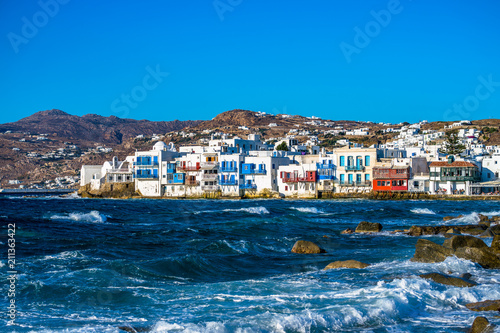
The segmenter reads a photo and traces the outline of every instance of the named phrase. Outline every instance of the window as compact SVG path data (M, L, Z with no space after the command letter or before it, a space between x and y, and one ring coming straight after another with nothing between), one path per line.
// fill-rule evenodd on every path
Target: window
M272 164L272 168L274 171L275 168L275 164Z
M343 183L344 183L345 179L345 175L343 174L341 174L340 177L340 182Z
M351 174L348 175L348 180L349 184L352 184L353 182L353 175Z
M340 156L340 166L345 166L345 156Z
M370 156L366 155L368 156L365 156L365 166L370 166Z
M356 177L356 182L359 183L361 182L361 177L362 175L361 174L357 174Z
M285 186L285 191L288 191L288 186Z
M365 174L365 180L366 182L370 181L370 174Z
M381 186L381 181L377 181L377 186Z

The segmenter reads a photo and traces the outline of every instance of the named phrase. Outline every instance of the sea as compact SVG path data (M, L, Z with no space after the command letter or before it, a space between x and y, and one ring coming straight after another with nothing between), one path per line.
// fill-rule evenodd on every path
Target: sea
M348 200L145 200L83 199L71 196L66 198L52 197L24 198L0 197L0 274L2 283L0 293L0 332L126 332L118 327L125 327L131 332L465 332L476 316L484 315L494 324L500 325L498 314L472 312L465 307L468 303L500 298L500 270L487 270L469 261L451 257L443 262L431 264L411 262L418 238L393 231L407 229L413 225L469 224L479 221L479 214L500 215L500 203L495 201L376 201L356 199ZM464 288L443 285L418 277L431 271L454 275L470 273L477 286ZM341 230L355 228L360 221L380 222L383 226L382 233L343 235ZM327 251L323 254L303 255L290 252L297 240L313 241ZM351 259L371 264L366 269L323 270L330 262ZM15 238L15 265L8 261L9 238ZM424 236L430 240L441 244L445 238L441 236ZM443 222L443 216L462 214L461 218ZM15 320L9 317L12 299L15 303ZM9 281L12 271L16 272L13 286ZM484 239L489 246L492 239Z

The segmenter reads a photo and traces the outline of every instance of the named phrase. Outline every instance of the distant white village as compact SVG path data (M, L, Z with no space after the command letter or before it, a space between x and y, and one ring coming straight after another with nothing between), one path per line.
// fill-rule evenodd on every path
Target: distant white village
M384 133L397 133L393 141L368 147L350 141L346 136L359 136L370 135L370 127L348 130L329 122L323 122L315 117L309 117L308 124L332 127L321 134L341 135L345 138L336 141L338 148L327 151L320 147L318 137L301 128L291 129L286 137L268 139L265 143L258 134L250 134L245 138L205 130L204 134L211 134L211 139L201 139L198 145L176 147L173 143L167 144L168 136L155 136L151 139L158 140L150 151L138 151L122 160L116 157L102 165L85 165L81 167L80 186L89 185L92 190L99 190L106 183L133 183L137 192L146 197L200 197L207 193L217 193L223 197L237 197L264 192L273 193L281 197L322 197L332 193L359 193L375 191L421 193L451 195L495 195L499 193L500 150L499 146L486 146L479 141L480 130L461 127L472 124L466 120L454 123L441 130L420 130L427 121L396 127L382 123ZM458 142L464 147L460 154L446 154L446 130L457 129ZM196 134L182 131L173 134L191 138ZM296 136L308 136L307 142L300 144ZM277 123L270 123L268 127L276 127ZM240 130L249 130L244 125ZM266 116L263 112L257 116Z

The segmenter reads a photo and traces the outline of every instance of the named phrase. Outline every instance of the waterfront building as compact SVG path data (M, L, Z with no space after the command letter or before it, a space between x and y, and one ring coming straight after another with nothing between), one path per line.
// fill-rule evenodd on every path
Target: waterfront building
M431 194L460 194L471 195L471 184L480 181L481 177L478 167L473 163L465 161L455 161L453 156L449 156L447 161L435 161L430 164L430 187L429 189Z
M318 155L295 155L288 165L281 165L278 169L278 188L280 193L285 197L300 197L315 198L317 195L317 185L318 177L317 173Z
M377 161L377 148L350 148L349 146L344 148L336 149L335 152L337 159L336 163L337 167L338 182L335 183L335 188L339 189L334 192L368 192L371 190L372 182L372 170Z

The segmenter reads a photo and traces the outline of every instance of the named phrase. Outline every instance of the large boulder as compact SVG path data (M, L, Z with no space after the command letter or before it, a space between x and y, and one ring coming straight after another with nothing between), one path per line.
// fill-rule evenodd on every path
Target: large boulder
M477 284L471 281L464 279L438 273L427 273L429 274L424 274L420 275L421 278L428 279L432 280L437 283L448 285L459 287L472 287L476 285L478 285Z
M459 247L454 253L456 257L469 260L473 262L477 263L484 268L495 269L500 268L500 258L488 248L463 247Z
M495 235L492 242L490 249L493 252L498 255L500 255L500 235Z
M447 221L463 217L463 215L458 215L460 216L447 216L443 217L443 221Z
M493 332L494 328L494 326L490 324L488 320L484 317L476 317L471 328L466 332L471 333L488 333Z
M342 268L350 268L361 269L370 266L369 264L364 263L354 260L348 260L344 261L336 261L331 263L324 268L324 270Z
M485 301L466 304L467 308L473 311L500 311L500 300L487 300Z
M472 236L462 235L457 235L445 240L443 244L444 247L449 248L453 250L457 250L459 248L463 247L484 248L488 248L488 246L480 239Z
M495 225L490 227L489 229L496 235L500 235L500 223L499 225Z
M365 221L363 221L359 223L355 230L355 232L359 233L368 232L380 232L382 229L383 228L381 224L379 223L373 223Z
M410 261L417 262L432 263L445 261L444 260L448 257L453 255L453 250L449 248L440 245L428 240L424 239L418 239L416 246L416 250L414 256Z
M343 234L353 234L354 232L352 229L348 228L344 230L340 233Z
M303 254L313 254L326 253L326 251L314 243L309 241L299 240L294 245L291 251L294 253Z

